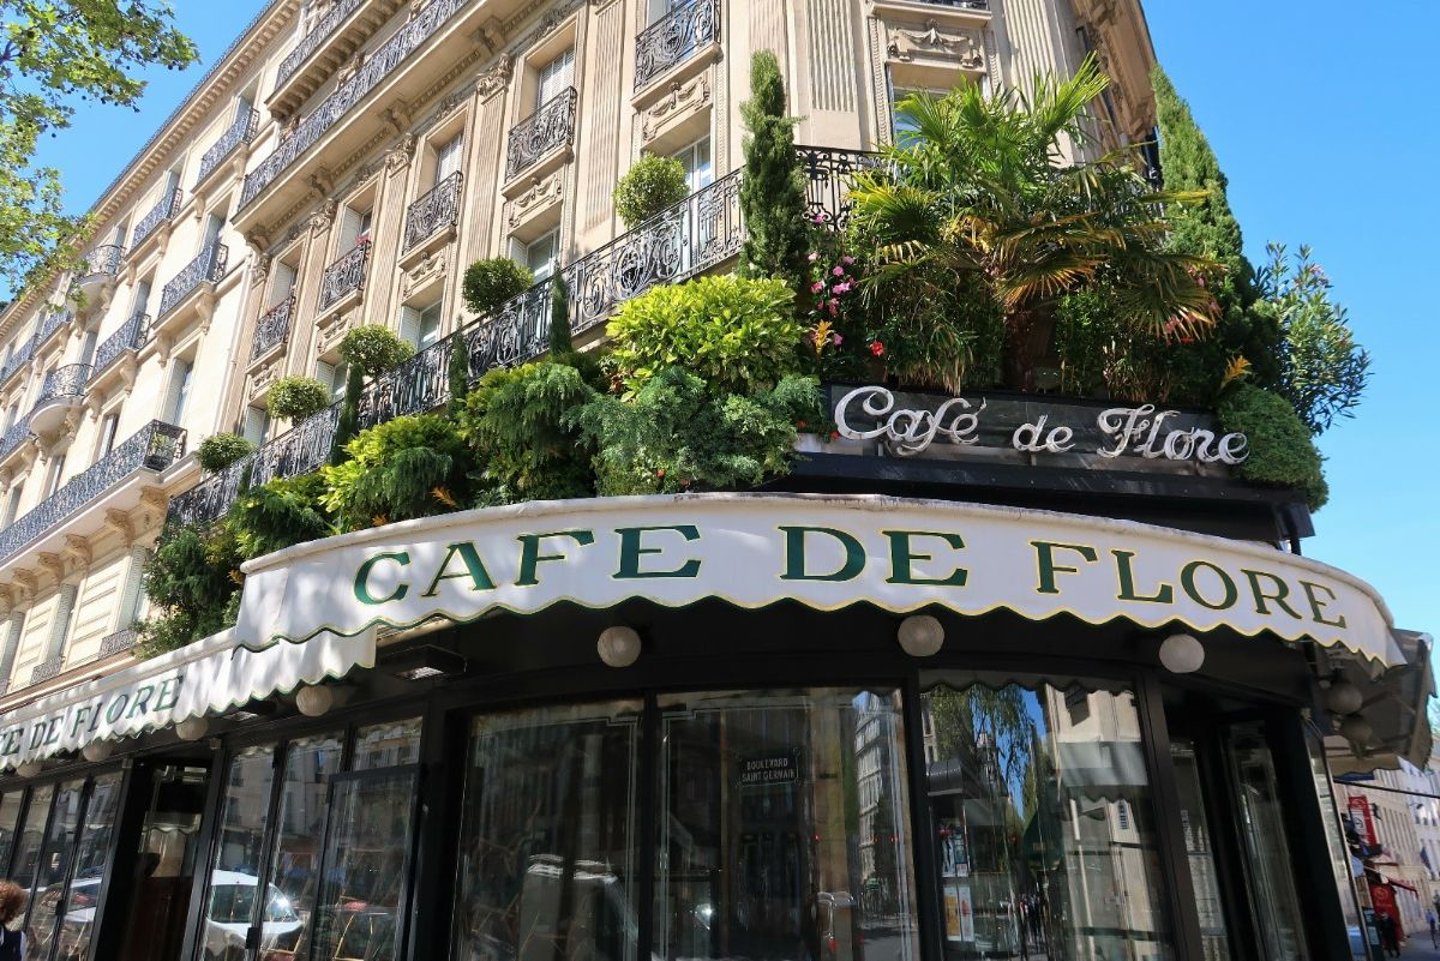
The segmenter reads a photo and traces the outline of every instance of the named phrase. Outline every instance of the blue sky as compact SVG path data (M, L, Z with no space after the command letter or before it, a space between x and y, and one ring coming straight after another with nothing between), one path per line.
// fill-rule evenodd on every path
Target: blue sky
M1398 625L1440 633L1440 587L1429 572L1427 553L1440 542L1440 514L1430 496L1440 488L1440 411L1428 393L1440 385L1440 327L1423 283L1440 275L1432 265L1440 206L1427 184L1440 153L1440 124L1436 123L1433 37L1440 35L1440 2L1403 0L1357 7L1334 0L1149 0L1147 11L1157 53L1212 142L1231 183L1229 194L1253 260L1262 261L1267 240L1313 245L1373 362L1372 388L1354 420L1342 422L1323 437L1332 502L1315 517L1318 535L1304 543L1304 552L1369 580L1388 599ZM73 127L47 144L43 160L63 168L73 207L86 208L200 77L203 66L179 75L160 70L139 114L89 105ZM262 6L261 0L174 0L182 28L196 39L208 68Z

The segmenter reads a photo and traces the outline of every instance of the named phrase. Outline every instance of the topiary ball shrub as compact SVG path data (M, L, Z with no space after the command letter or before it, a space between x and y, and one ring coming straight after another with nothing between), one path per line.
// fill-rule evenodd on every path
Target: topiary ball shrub
M749 394L774 387L783 376L801 371L805 327L795 316L792 291L785 282L773 279L751 279L730 275L704 277L679 285L660 285L626 302L606 328L613 344L610 357L628 392L635 392L660 370L681 365L721 393Z
M494 257L473 262L465 271L462 286L463 297L469 309L483 316L490 315L499 310L507 301L529 289L535 282L533 273L527 268L506 257Z
M197 448L197 459L203 471L211 473L218 472L254 452L255 446L250 440L233 433L220 433L204 439Z
M346 334L339 347L339 352L343 360L353 368L360 370L365 376L374 377L404 362L414 355L415 348L386 327L379 325L361 325Z
M619 180L613 193L613 198L616 211L628 229L633 229L645 221L685 199L689 192L684 165L676 158L647 154L640 157Z
M1247 436L1249 457L1235 468L1237 476L1255 483L1293 488L1302 492L1312 510L1318 510L1328 500L1328 486L1323 475L1323 458L1314 443L1311 433L1287 400L1275 393L1251 385L1241 384L1230 389L1221 400L1216 413L1225 432L1240 432Z
M278 380L270 389L265 406L272 417L300 421L330 406L331 391L328 386L313 378L301 376L290 376Z

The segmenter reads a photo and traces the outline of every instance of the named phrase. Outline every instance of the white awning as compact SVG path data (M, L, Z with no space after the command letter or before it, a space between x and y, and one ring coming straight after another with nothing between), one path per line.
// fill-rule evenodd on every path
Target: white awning
M283 640L301 641L323 631L349 635L385 625L403 630L439 617L463 624L500 609L528 615L562 602L603 609L634 598L676 608L714 597L750 609L788 600L821 610L838 610L862 601L899 614L936 606L967 616L1005 609L1037 621L1066 613L1094 625L1121 618L1150 629L1181 622L1200 632L1221 629L1343 648L1378 667L1403 665L1407 659L1392 637L1389 611L1370 585L1342 571L1273 547L1124 521L1035 510L865 495L731 494L724 493L539 502L442 515L360 531L293 547L249 562L236 635L257 649Z
M0 770L81 748L95 741L131 737L199 717L226 713L247 703L347 674L355 666L372 667L375 659L375 631L365 630L351 637L322 633L301 644L281 643L256 651L242 646L231 629L184 648L39 699L0 718Z

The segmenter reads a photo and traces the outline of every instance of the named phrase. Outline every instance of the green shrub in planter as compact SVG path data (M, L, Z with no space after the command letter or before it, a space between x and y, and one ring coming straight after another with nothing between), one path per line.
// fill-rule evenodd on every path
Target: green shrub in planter
M1293 488L1303 492L1311 509L1318 510L1328 500L1328 486L1323 475L1323 458L1314 443L1311 433L1289 402L1278 394L1246 384L1240 384L1231 388L1221 400L1217 412L1223 431L1244 433L1248 440L1249 457L1236 468L1237 476L1256 483Z
M324 478L318 472L290 478L281 478L247 490L238 497L226 516L226 523L230 526L241 554L247 558L257 557L297 544L334 534L333 521L320 503L327 489Z
M462 289L464 300L469 309L483 316L493 314L509 300L530 288L535 282L533 274L529 269L506 257L494 257L473 262L466 270L463 278Z
M362 325L351 330L343 339L339 347L339 352L343 360L353 368L360 370L365 376L374 377L404 362L414 355L415 350L413 346L382 325Z
M137 625L137 657L152 657L208 636L233 623L242 583L239 567L244 558L230 528L224 522L206 525L168 525L143 570L143 587L152 604L152 615Z
M444 415L428 414L398 417L360 432L344 448L350 459L321 469L327 487L320 504L335 517L342 530L355 530L459 509L469 497L467 478L470 463L465 445L455 426Z
M628 229L633 229L645 221L683 200L689 194L684 165L676 158L647 154L639 158L620 179L613 193L613 198L616 211Z
M255 449L255 445L247 439L234 433L221 433L205 438L197 449L197 460L204 471L212 473L217 472L251 454Z
M268 413L274 418L283 418L298 422L328 407L330 403L331 389L317 379L301 376L289 376L276 381L269 391L266 405Z
M635 392L660 370L681 365L721 393L747 394L774 387L783 376L800 371L805 327L794 315L792 290L781 280L750 279L727 275L704 277L679 285L660 285L626 302L606 328L613 344L610 357L629 392Z

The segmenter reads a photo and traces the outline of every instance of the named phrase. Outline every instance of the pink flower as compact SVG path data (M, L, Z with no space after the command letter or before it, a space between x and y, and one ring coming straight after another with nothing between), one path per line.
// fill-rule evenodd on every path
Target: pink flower
M812 293L819 293L824 290L825 284L823 281L817 281L812 284L810 289Z
M843 342L843 337L838 333L832 333L831 339L834 346L839 347Z
M855 261L854 257L847 255L845 255L840 258L843 265L849 266L854 265Z
M877 340L870 343L870 352L873 357L882 357L886 351L883 342Z
M808 256L808 261L812 263L816 262L819 258L819 254L816 252L811 252Z
M843 277L845 273L844 269L840 266L836 266L831 271L832 275L838 277Z
M849 292L852 288L852 284L849 280L833 286L832 293L837 294L844 294Z

